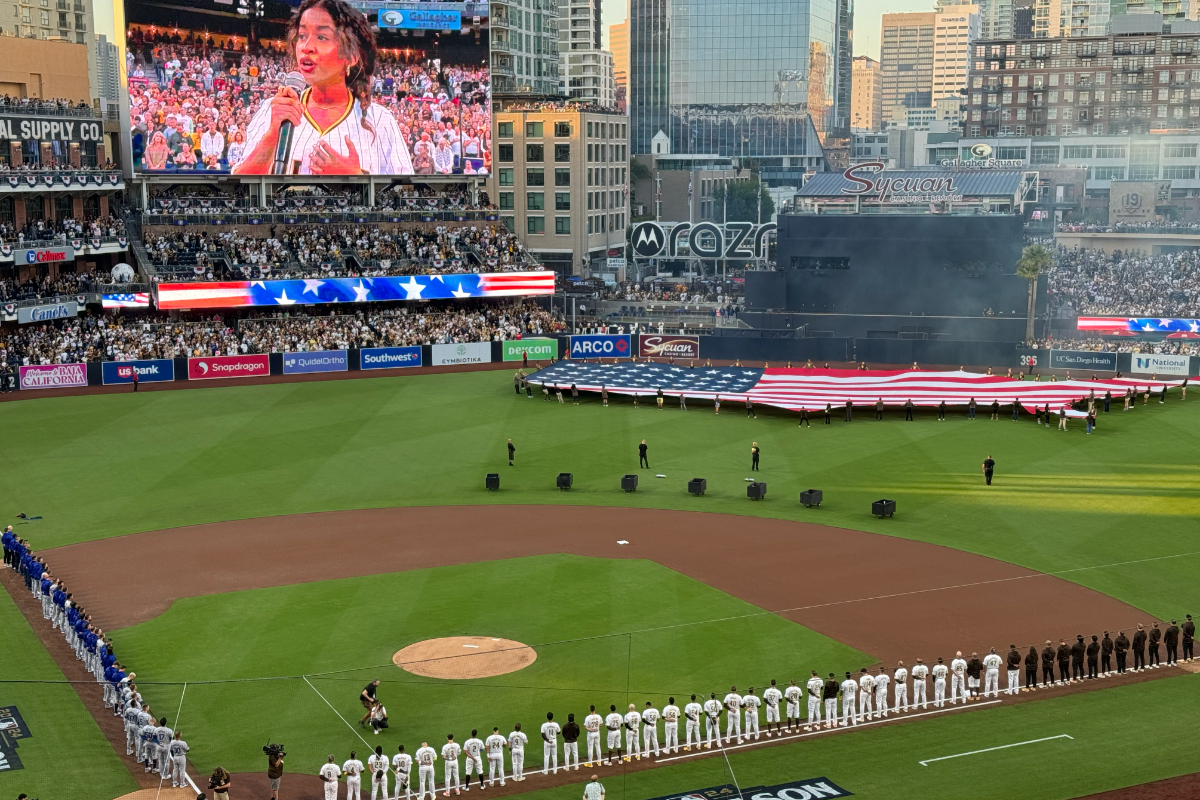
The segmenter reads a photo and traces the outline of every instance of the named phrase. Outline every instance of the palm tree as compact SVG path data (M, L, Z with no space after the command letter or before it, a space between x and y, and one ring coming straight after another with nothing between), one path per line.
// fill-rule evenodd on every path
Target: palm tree
M1037 288L1037 279L1042 272L1048 270L1053 260L1053 253L1044 245L1035 243L1024 248L1016 266L1016 275L1025 278L1028 282L1028 298L1026 336L1026 342L1034 341L1035 308Z

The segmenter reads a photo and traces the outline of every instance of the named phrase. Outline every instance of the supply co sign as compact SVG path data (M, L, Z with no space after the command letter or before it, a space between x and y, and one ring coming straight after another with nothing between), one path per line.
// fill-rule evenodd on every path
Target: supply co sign
M502 361L521 361L524 354L527 354L530 361L549 360L555 360L558 356L558 339L534 338L525 340L503 341L502 346Z
M431 364L435 366L442 365L455 365L491 362L491 342L481 342L479 343L440 344L431 346Z
M639 337L639 352L642 357L655 358L666 358L671 357L685 359L699 359L699 336L674 335L642 334Z
M188 380L199 380L266 376L270 374L269 355L260 355L224 356L188 358Z

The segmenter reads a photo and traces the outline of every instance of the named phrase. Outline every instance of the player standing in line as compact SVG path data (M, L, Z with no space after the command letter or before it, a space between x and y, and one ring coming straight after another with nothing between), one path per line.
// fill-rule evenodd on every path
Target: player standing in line
M720 729L720 714L723 707L720 701L716 699L715 693L710 693L710 699L704 703L704 710L706 718L706 731L705 748L711 750L714 734L718 748L723 746Z
M802 694L802 690L797 686L797 682L793 679L788 687L784 690L785 705L785 711L787 722L787 726L789 731L793 730L799 727L800 702Z
M664 722L664 751L668 754L677 752L679 748L678 737L678 722L680 715L680 710L675 704L674 697L669 697L667 706L663 709L662 714Z
M934 706L941 709L944 705L947 674L949 674L949 670L943 662L943 657L938 657L937 662L932 669L932 673L934 680Z
M341 770L346 777L346 800L361 800L361 774L364 769L363 763L357 759L355 751L352 751L348 760L342 765Z
M767 734L768 738L772 736L772 724L774 724L776 733L782 734L779 711L779 704L783 696L782 692L777 688L776 680L772 679L767 690L764 691L763 699L766 710Z
M984 657L983 662L985 669L985 679L983 696L986 697L990 695L999 697L999 671L1000 667L1003 662L1000 656L996 654L995 648L991 648L989 654ZM1009 677L1010 686L1013 681L1011 674Z
M621 744L621 728L625 722L622 715L616 711L615 705L610 705L610 713L606 716L605 723L607 730L607 755L606 764L611 765L613 758L613 752L616 751L616 759L619 764L622 755Z
M573 760L575 770L579 769L578 739L580 732L580 727L575 721L575 717L572 712L568 717L567 723L563 728L563 750L564 770L571 769Z
M186 754L190 748L181 736L181 732L175 731L174 740L169 747L169 755L172 765L172 788L187 788L186 767Z
M860 690L858 701L858 707L859 721L870 720L872 716L872 702L874 695L874 677L863 667L860 672L860 676L859 680Z
M888 709L887 688L890 681L890 676L886 673L885 668L880 667L878 673L875 677L875 718L886 718L888 715Z
M443 796L448 797L450 793L451 782L453 781L455 795L460 795L460 786L458 757L461 753L461 746L454 742L453 735L448 733L447 742L443 746L442 751L444 780L445 788Z
M965 704L967 702L966 675L967 663L961 651L957 651L955 659L952 660L950 667L952 674L951 693L950 704L956 705L960 696Z
M1011 644L1006 658L1007 676L1006 694L1015 695L1019 693L1019 685L1020 671L1022 660L1021 654L1017 650L1015 644Z
M434 763L437 757L435 750L423 741L421 746L415 754L415 760L418 766L419 791L416 800L425 800L426 789L428 789L431 800L436 800L436 784L434 768Z
M967 702L976 699L980 694L981 677L984 670L984 665L978 656L977 652L973 652L972 657L967 663Z
M586 732L586 745L588 762L585 764L590 768L595 764L602 763L599 731L603 723L602 718L596 712L595 706L591 704L589 715L585 717L583 728Z
M388 781L389 759L384 755L382 746L376 746L375 753L368 757L367 765L372 777L372 793L371 800L376 800L377 795L381 795L382 800L387 800L388 794ZM432 792L436 797L436 788Z
M147 720L143 725L141 732L141 741L142 745L141 754L141 761L145 766L145 772L151 772L155 765L156 749L156 741L157 727L153 718L146 714Z
M841 724L844 726L852 724L857 724L856 703L856 699L859 686L858 682L853 678L849 672L845 672L845 678L841 684L843 710Z
M547 721L541 725L540 734L543 741L543 774L557 774L558 762L557 737L561 730L559 724L553 721L553 712L548 712L546 717Z
M170 775L171 767L169 753L169 746L173 738L173 730L167 726L167 719L164 717L159 720L159 724L155 730L155 754L157 761L157 771L161 778L165 779Z
M818 676L816 671L812 669L811 674L806 686L808 714L804 730L811 731L814 725L819 729L821 722L821 703L824 691L824 682Z
M822 696L824 700L825 708L825 720L824 727L828 729L837 727L837 698L840 690L840 686L833 673L829 673L829 678L825 681Z
M929 672L928 668L923 662L919 657L911 671L913 682L913 698L912 707L915 712L919 704L921 711L927 709L927 679Z
M513 730L508 737L508 741L511 753L513 780L519 782L525 780L523 773L525 746L528 741L527 735L521 731L521 723L516 723Z
M336 764L334 755L330 754L328 757L327 763L320 768L319 775L324 784L324 792L326 800L336 800L338 793L338 779L341 773L340 769Z
M725 739L732 743L734 730L736 731L737 743L742 743L743 739L741 727L741 717L740 712L741 702L741 695L737 693L736 686L731 686L730 692L724 697L724 706L727 712L727 719Z
M748 741L752 732L755 740L760 740L759 723L759 707L761 704L761 699L755 695L754 687L749 687L747 694L741 698L745 720L745 736Z
M410 777L413 761L412 756L404 752L404 745L398 745L397 754L392 757L392 767L395 778L395 800L400 800L401 790L403 788L405 800L411 800L411 790Z
M500 786L505 786L503 751L508 745L507 739L499 733L498 727L494 727L493 732L485 741L489 763L489 786L495 786L498 775Z
M897 713L907 712L908 708L907 685L908 671L903 662L899 660L898 665L893 674L894 688L894 708Z
M642 719L634 704L630 703L627 712L624 717L626 748L624 759L627 763L633 756L641 761L640 732L640 727Z
M661 713L652 706L651 702L647 701L641 717L644 724L642 748L648 758L651 753L651 747L655 758L659 757L659 747L657 723Z
M696 747L699 751L702 745L701 740L701 724L700 720L703 713L703 706L697 702L696 694L692 694L690 702L685 705L683 712L686 720L685 741L684 750L690 752L694 734Z
M128 704L125 709L123 715L125 726L126 738L127 756L133 756L140 736L140 722L139 724L140 711L134 704ZM106 689L111 688L106 684Z
M473 773L477 773L480 790L484 789L483 767L481 755L485 744L479 739L477 730L473 729L470 738L462 745L465 756L465 790L470 791L471 777Z

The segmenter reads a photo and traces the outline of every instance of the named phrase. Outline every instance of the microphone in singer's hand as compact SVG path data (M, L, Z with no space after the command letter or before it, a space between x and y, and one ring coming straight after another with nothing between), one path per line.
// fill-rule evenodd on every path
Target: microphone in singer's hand
M287 174L291 152L294 126L290 120L284 120L280 124L274 159L270 174ZM294 71L289 73L283 78L281 85L293 89L299 94L308 86L301 72Z

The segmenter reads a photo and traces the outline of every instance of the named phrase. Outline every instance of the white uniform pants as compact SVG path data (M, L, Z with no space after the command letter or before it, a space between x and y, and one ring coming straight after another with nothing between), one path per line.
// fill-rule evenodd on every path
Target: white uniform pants
M648 758L653 751L654 756L658 758L659 752L659 746L657 728L657 724L652 725L647 725L643 730L643 750Z
M897 712L907 711L908 707L907 696L907 685L903 683L895 683L894 698L894 707Z
M615 750L620 750L621 734L620 729L613 730L609 729L607 732L607 749L610 755Z
M857 724L856 705L854 695L843 695L843 704L842 725Z
M866 691L860 689L858 698L859 708L859 719L870 719L872 715L872 692Z
M402 789L406 800L411 800L411 794L410 777L409 773L401 773L397 771L395 779L395 800L400 800Z
M127 755L133 755L137 741L137 728L126 724L126 733Z
M498 757L489 757L489 783L494 784L498 778L501 786L505 785L504 763L502 754Z
M635 728L626 727L625 735L626 747L626 757L638 756L640 758L641 755L639 731Z
M558 765L558 761L557 742L553 743L543 741L543 773L550 774L552 769L556 773Z
M807 725L819 725L821 720L820 698L810 695L807 702L808 708Z
M336 800L338 793L338 785L337 781L327 781L324 785L325 800Z
M922 680L913 682L913 701L912 705L915 710L919 705L922 710L927 707L927 685L926 681Z
M777 704L776 705L766 704L766 721L768 726L773 723L777 724L780 722L779 715L779 708Z
M376 778L374 772L372 772L372 791L371 800L376 800L377 794L382 796L382 800L387 800L388 794L388 775L385 771L381 778ZM436 789L431 777L431 791L436 796Z
M757 710L747 710L745 713L745 734L748 739L752 733L756 739L760 736L759 723L759 715Z
M694 735L695 744L698 749L701 745L701 724L699 720L686 719L685 742L685 746L690 747L692 744Z
M443 762L445 790L448 794L452 785L456 791L460 789L459 766L457 759L453 760L447 760ZM386 799L386 786L384 795ZM375 800L373 795L372 800Z
M175 787L187 788L186 769L186 756L175 756L171 758L173 770L172 773L172 786Z
M157 750L159 765L159 774L164 778L170 775L171 769L169 750L169 745L163 745L159 744Z
M723 744L720 730L720 722L719 717L714 717L708 716L707 718L705 746L710 748L715 737L716 743L719 748Z
M876 718L883 717L887 717L888 713L887 692L886 685L877 688L875 700Z
M418 770L419 784L418 800L424 800L427 788L431 798L436 798L436 786L434 769L433 765L421 765Z
M678 736L678 721L674 722L668 722L664 723L665 736L664 743L664 749L669 752L673 752L677 751L679 747Z
M798 720L800 715L800 706L799 702L793 703L789 701L786 705L786 717L789 721L794 720Z
M1009 669L1007 672L1007 683L1006 692L1011 695L1019 693L1019 682L1020 670Z
M960 697L965 703L967 696L965 682L965 677L952 672L951 693L951 704L955 704Z
M593 732L589 731L586 736L587 756L589 766L592 764L601 760L601 756L600 735L599 731Z
M347 775L346 782L346 800L361 800L361 775L351 777Z
M512 774L514 779L523 779L524 753L523 748L514 748L511 755L512 763Z
M479 775L481 785L484 774L482 760L478 757L473 757L468 755L465 760L465 766L466 784L470 786L470 777L474 774Z
M990 669L985 671L985 677L984 696L994 695L999 696L999 671Z
M828 726L836 727L838 719L837 718L837 700L835 698L825 700L825 724Z
M934 684L934 706L940 708L944 706L946 685L945 679L935 679Z
M574 742L564 742L563 749L563 753L564 769L570 769L573 763L576 769L578 769L579 763L578 741Z
M727 714L727 722L725 736L726 740L732 741L735 730L738 743L742 741L741 719L738 713L735 711Z

